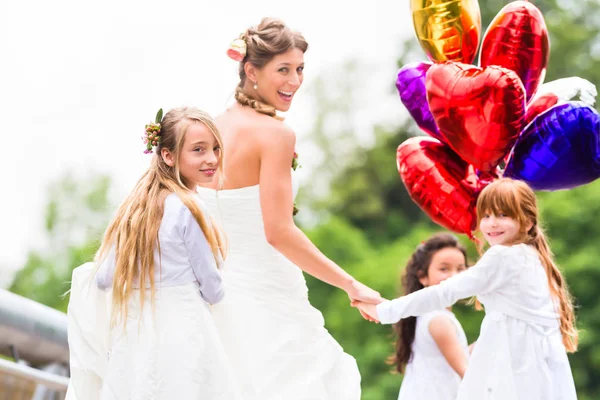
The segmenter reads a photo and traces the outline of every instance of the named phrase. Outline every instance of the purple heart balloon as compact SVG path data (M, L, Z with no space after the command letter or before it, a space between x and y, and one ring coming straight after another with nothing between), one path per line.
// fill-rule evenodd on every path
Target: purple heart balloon
M515 145L505 170L504 176L525 181L533 188L537 190L551 190L568 189L589 183L600 177L600 116L594 108L582 102L571 101L556 106L539 115L525 128Z
M446 144L445 138L440 133L433 117L430 111L427 99L425 83L426 74L433 63L427 62L414 62L406 65L399 70L397 75L396 86L402 102L419 127L431 136L436 138Z

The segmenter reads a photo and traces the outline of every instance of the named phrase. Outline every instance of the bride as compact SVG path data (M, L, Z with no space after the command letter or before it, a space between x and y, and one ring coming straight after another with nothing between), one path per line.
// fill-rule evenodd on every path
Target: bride
M245 400L360 400L360 376L355 359L346 353L325 328L322 314L309 303L306 283L302 271L345 291L350 298L375 303L381 301L379 294L359 282L320 252L293 222L294 193L291 168L295 153L295 133L276 116L276 110L287 111L303 80L304 54L308 46L304 38L277 19L263 19L259 25L248 29L232 43L228 53L239 65L240 82L235 93L236 102L215 120L224 140L224 175L210 188L199 188L199 193L225 232L229 243L229 254L222 274L227 292L224 300L212 309L222 341L238 378Z

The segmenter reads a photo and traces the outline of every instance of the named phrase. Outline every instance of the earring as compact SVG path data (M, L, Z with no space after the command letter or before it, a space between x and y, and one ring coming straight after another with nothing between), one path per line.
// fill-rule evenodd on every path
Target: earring
M256 84L255 82L253 87L255 91L256 89L257 91L258 87L257 82Z

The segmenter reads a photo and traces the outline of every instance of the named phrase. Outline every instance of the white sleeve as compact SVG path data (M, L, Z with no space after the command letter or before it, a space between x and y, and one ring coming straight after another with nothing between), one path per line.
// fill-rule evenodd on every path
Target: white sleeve
M104 290L111 290L113 285L114 274L116 265L116 257L115 248L116 247L112 246L107 254L101 262L100 266L96 274L96 283L99 289Z
M211 304L215 304L222 300L224 293L221 275L219 271L211 248L200 226L188 208L184 207L182 214L183 234L183 238L192 270L200 286L201 295L205 301Z
M518 270L515 266L513 255L520 250L510 247L497 245L490 248L477 263L466 271L444 281L437 285L431 286L410 294L393 300L380 303L377 307L378 320L382 323L387 324L394 323L403 318L421 315L428 312L448 307L461 299L492 292L508 282Z

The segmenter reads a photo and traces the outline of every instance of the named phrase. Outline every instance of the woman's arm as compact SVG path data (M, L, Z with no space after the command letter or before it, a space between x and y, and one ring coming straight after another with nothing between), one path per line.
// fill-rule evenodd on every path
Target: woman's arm
M291 167L295 144L295 133L283 124L278 123L270 132L265 132L261 145L260 164L260 195L265 234L268 242L293 263L307 273L329 284L339 288L347 292L351 298L371 303L381 301L378 293L357 281L349 274L323 254L306 236L295 224L292 216L293 210L293 201L291 177Z
M447 362L462 379L466 370L468 360L464 350L458 338L457 331L453 321L446 316L442 315L438 315L430 320L428 328L431 335Z

